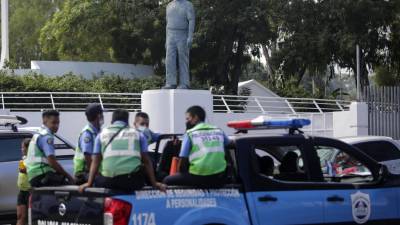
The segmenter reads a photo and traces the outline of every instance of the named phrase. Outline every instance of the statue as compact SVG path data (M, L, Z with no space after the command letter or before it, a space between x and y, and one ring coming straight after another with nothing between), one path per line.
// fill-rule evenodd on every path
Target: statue
M193 35L195 27L195 14L193 4L187 0L174 0L168 3L166 17L167 22L166 33L166 84L162 89L187 89L190 87L189 68L189 54L193 39ZM179 72L179 86L177 86L177 60L178 58Z

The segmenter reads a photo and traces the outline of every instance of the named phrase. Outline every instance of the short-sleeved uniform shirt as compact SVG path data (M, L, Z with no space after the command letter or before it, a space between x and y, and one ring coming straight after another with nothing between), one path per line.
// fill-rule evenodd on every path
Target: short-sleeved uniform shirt
M188 134L186 133L183 138L182 144L180 152L179 157L184 158L188 158L190 154L190 150L192 149L192 144L191 139L190 139ZM224 134L224 144L225 146L228 145L230 141L228 137L227 137L225 133Z
M144 153L148 152L148 145L146 137L141 133L140 134L140 144L141 152ZM101 144L100 135L97 135L96 139L95 140L94 145L93 154L101 154ZM127 123L126 123L122 121L116 121L112 124L116 125L127 126Z
M92 155L93 153L94 143L98 133L99 133L99 130L91 124L89 124L90 128L94 131L94 133L93 135L90 131L86 130L82 133L79 139L79 146L82 152L86 155Z
M46 157L53 156L55 155L54 139L53 137L45 136L40 136L37 140L37 144L39 148L40 149L42 150ZM49 133L52 133L48 127L44 126L43 125L42 129L46 129Z

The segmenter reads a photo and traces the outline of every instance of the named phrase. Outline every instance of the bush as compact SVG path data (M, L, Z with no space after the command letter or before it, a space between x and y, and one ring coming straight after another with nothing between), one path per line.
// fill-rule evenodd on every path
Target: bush
M57 77L51 77L39 74L33 73L22 76L20 76L2 71L0 74L0 91L5 92L99 92L103 93L107 92L116 93L140 93L144 90L154 89L158 89L162 87L164 83L164 79L155 76L150 78L142 79L129 79L114 75L106 75L98 77L93 77L93 79L86 79L81 76L70 74Z

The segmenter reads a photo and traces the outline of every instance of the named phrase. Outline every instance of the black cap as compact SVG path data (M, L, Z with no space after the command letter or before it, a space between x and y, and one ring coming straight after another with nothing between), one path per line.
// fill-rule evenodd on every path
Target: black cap
M86 116L90 117L91 116L95 116L99 114L103 113L103 110L101 105L97 103L93 103L89 104L86 108L86 111L85 112Z

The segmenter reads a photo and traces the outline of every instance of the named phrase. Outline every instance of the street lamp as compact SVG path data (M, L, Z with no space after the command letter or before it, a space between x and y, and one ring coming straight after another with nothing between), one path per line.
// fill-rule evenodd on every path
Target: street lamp
M1 0L1 48L0 65L0 69L4 68L5 64L9 59L9 9L9 5L8 0Z

